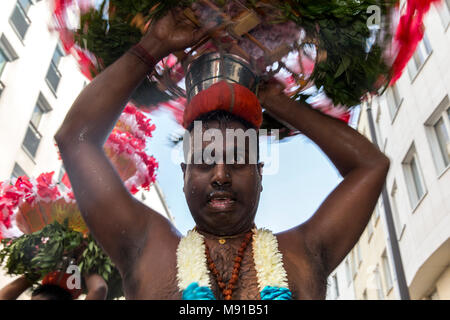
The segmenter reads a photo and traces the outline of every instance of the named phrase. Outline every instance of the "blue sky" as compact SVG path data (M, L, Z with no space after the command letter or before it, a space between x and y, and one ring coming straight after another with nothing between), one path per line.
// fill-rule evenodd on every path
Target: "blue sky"
M258 227L266 227L277 233L290 228L308 220L326 197L339 183L342 179L335 167L323 152L310 140L301 135L291 138L288 142L280 142L280 166L277 174L263 176L263 189L255 222ZM172 161L172 147L169 141L169 136L179 128L166 111L159 111L149 116L156 125L154 135L149 141L147 151L157 159L160 166L157 174L157 178L164 193L169 207L175 219L175 226L184 234L195 226L194 222L191 216L182 190L183 184L182 172L179 164Z

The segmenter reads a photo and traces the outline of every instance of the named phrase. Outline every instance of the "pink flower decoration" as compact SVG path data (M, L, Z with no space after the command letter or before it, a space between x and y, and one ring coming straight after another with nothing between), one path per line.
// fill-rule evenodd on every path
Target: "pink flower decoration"
M37 192L39 196L45 200L49 201L53 201L57 199L61 194L59 191L57 186L52 183L52 179L54 172L49 172L51 173L44 173L42 174L36 179L37 183Z
M121 176L125 181L125 185L130 192L134 194L141 188L148 189L151 183L155 182L155 174L158 164L154 158L145 153L145 141L135 137L129 132L125 132L115 129L109 137L105 145L105 149L108 155L111 155L111 160ZM123 164L125 159L128 164Z
M397 49L397 55L393 64L392 67L393 76L390 83L391 86L399 79L404 69L416 50L418 43L422 40L424 33L424 29L423 20L432 3L437 3L441 0L407 0L406 11L401 17L395 35L395 40L394 44Z

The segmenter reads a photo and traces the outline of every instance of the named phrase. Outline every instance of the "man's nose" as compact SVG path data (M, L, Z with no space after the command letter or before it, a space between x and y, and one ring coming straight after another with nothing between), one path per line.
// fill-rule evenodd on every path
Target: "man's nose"
M213 173L212 182L213 186L217 187L218 186L225 186L223 185L231 186L231 174L227 165L225 164L217 164L214 166Z

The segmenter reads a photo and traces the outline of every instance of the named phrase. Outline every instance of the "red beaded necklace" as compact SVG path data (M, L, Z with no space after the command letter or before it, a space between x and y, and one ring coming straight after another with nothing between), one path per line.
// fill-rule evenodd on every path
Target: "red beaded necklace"
M222 291L225 300L231 300L234 287L237 282L239 278L239 274L242 260L243 260L243 256L248 245L252 239L253 231L249 231L245 236L238 251L238 253L234 260L234 266L231 278L226 285L224 282L222 277L219 273L214 262L210 256L210 251L208 246L205 241L205 251L207 259L207 263L210 270L214 276L219 287Z

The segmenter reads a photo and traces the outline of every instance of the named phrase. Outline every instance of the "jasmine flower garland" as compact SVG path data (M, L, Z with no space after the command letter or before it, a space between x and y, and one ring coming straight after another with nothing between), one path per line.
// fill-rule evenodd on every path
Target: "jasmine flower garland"
M194 230L191 230L185 237L181 239L177 251L177 273L178 287L183 293L182 300L214 300L215 298L211 288L209 271L206 265L206 261L204 237ZM282 256L278 249L278 243L276 238L271 231L264 229L254 229L253 242L253 256L257 273L258 286L261 293L261 300L288 300L292 299L292 295L288 287L287 274L283 266L282 260Z

